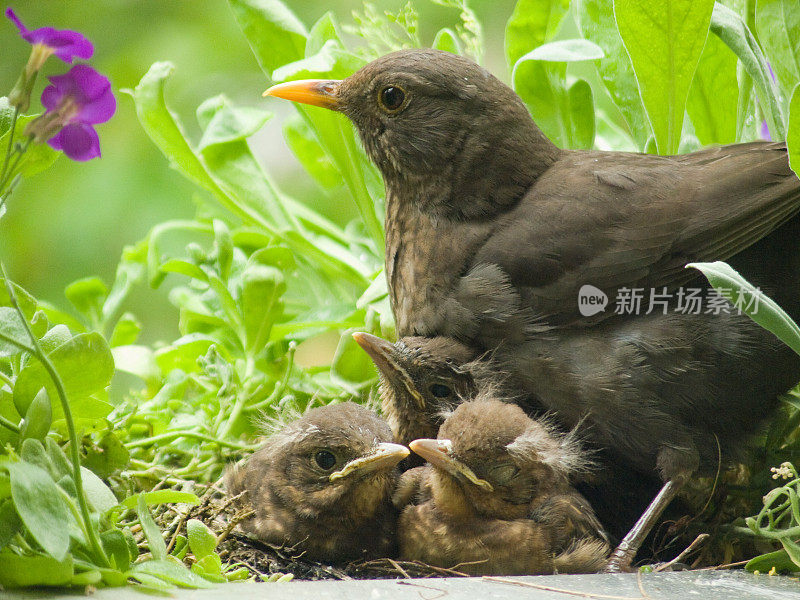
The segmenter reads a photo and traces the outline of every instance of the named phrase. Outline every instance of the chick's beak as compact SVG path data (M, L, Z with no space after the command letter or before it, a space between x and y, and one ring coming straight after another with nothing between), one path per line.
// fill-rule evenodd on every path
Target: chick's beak
M328 477L331 482L348 476L355 473L365 475L379 471L385 470L389 470L410 454L409 449L402 445L391 443L381 443L374 447L372 451L365 455L357 458L346 463L342 469L333 473Z
M367 333L357 332L352 334L353 338L371 358L384 377L388 379L392 386L408 394L413 400L417 410L424 410L426 406L425 401L397 358L395 346L382 338Z
M493 486L487 481L478 477L468 466L452 457L450 454L452 446L452 441L445 439L441 440L433 439L417 439L408 444L411 450L426 460L435 467L441 468L456 478L463 478L489 492L493 491Z
M335 110L339 110L341 103L338 94L340 80L299 80L279 84L271 87L264 92L263 96L272 96L292 101Z

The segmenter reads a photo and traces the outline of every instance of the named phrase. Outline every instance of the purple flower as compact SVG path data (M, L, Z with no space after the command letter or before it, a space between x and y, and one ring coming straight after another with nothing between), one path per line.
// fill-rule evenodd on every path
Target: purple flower
M49 77L51 84L43 90L41 101L46 110L45 114L31 123L25 133L34 136L34 141L46 140L50 146L57 150L63 150L68 157L77 161L86 161L100 156L99 137L92 126L107 121L113 116L116 109L116 101L111 89L110 81L88 65L79 64L72 67L66 74Z
M9 7L4 13L18 28L23 39L33 45L35 58L34 70L38 70L49 55L54 54L63 61L71 64L75 58L88 59L92 56L94 49L92 43L80 33L70 30L58 30L51 27L44 27L29 31Z
M772 141L772 139L767 122L766 120L763 120L760 127L760 133L761 139L768 141Z

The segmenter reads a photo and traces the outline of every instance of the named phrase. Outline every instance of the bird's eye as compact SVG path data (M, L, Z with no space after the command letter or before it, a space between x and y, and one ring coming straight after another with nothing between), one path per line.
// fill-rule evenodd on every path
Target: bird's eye
M451 388L445 385L436 383L430 386L429 390L432 395L437 398L445 398L449 397L452 393Z
M490 474L491 479L498 484L502 485L507 483L516 476L519 470L515 465L505 464L506 465L501 465L491 469Z
M317 465L322 469L327 471L331 469L335 466L336 462L336 458L332 452L325 450L320 450L315 453L314 458Z
M405 99L405 93L401 88L394 86L387 86L382 89L379 94L379 99L382 106L389 111L396 111L403 106Z

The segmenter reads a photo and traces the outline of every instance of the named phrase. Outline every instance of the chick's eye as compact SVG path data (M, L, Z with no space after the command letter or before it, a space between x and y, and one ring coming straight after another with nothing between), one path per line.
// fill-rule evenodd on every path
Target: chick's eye
M325 450L320 450L315 453L314 458L315 462L321 469L325 470L329 470L335 466L336 462L336 458L332 452Z
M399 87L391 86L387 86L381 90L379 95L380 103L388 110L393 111L398 109L403 105L405 98L405 93Z
M451 389L447 386L442 384L434 384L429 387L430 392L434 397L439 398L444 398L449 397L452 393Z

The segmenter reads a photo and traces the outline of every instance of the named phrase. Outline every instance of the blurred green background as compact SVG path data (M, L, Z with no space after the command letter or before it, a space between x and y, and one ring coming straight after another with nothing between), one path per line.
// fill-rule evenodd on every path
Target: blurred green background
M167 219L193 216L192 185L171 168L140 128L130 97L118 93L118 110L113 120L99 127L103 158L78 165L62 157L53 168L21 184L9 200L7 213L0 221L0 255L11 277L39 298L65 308L64 285L78 278L97 275L110 284L122 248L143 238L153 226ZM92 65L110 77L115 90L134 87L153 62L168 59L177 67L168 89L168 102L189 127L195 126L194 110L206 98L223 93L239 103L267 107L278 114L252 141L261 160L282 188L312 205L325 199L281 141L280 117L292 110L288 103L262 99L260 94L267 84L224 0L18 0L9 4L29 29L46 26L79 30L96 44ZM133 295L128 307L144 323L143 341L152 342L177 335L177 311L167 303L165 288L154 291L143 285ZM483 22L487 51L484 63L499 76L508 79L502 56L503 30L515 0L475 0L470 4ZM7 95L28 57L30 46L19 38L15 25L4 18L0 24L0 95ZM330 9L343 24L351 22L351 11L362 8L361 0L298 0L286 2L308 26ZM422 39L428 45L439 28L454 22L458 12L426 0L416 0ZM342 224L353 216L350 207L326 203L329 216ZM66 66L56 59L49 59L43 75L63 72ZM376 1L378 9L398 11L406 2ZM37 82L36 97L46 82Z

